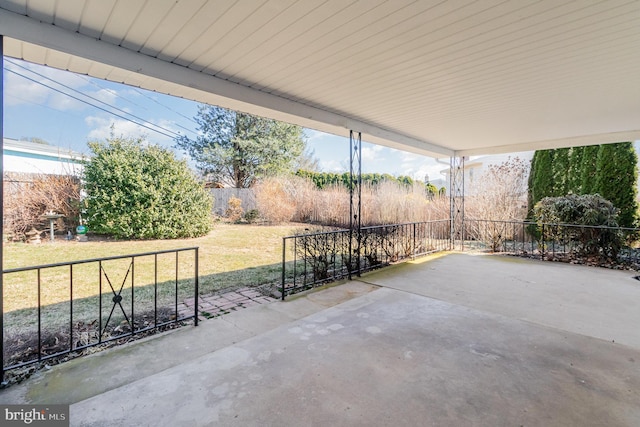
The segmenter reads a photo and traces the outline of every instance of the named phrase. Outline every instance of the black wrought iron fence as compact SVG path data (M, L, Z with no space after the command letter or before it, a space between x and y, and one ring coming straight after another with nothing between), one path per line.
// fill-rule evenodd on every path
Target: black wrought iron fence
M3 270L4 301L2 313L2 377L8 371L116 340L157 329L171 324L193 319L194 325L198 325L198 247L99 258Z
M524 221L502 221L471 219L464 219L464 249L478 249L529 256L549 260L582 262L597 265L621 265L640 270L640 250L636 247L640 229L630 228L568 224L542 224Z
M281 288L282 299L289 295L321 285L388 265L409 258L450 249L450 220L443 220L364 227L358 232L343 229L283 237L282 283Z

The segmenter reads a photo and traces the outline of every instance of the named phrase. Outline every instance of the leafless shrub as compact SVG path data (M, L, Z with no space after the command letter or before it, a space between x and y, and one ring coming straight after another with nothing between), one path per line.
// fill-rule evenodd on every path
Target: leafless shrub
M44 230L47 224L42 216L45 212L52 211L65 216L57 221L56 226L59 231L77 226L80 210L80 182L77 177L70 175L38 175L28 180L14 180L5 177L4 184L4 222L5 232L15 240L24 240L27 232L33 228L37 230Z
M465 199L465 216L468 218L497 221L504 221L523 220L526 215L527 182L529 170L529 163L517 157L513 158L509 157L505 162L497 165L490 165L487 171L474 183L470 186L468 195ZM470 233L473 238L485 242L494 252L501 247L504 239L510 238L505 227L483 227L480 223L472 222Z
M242 200L236 197L232 196L229 200L227 210L225 211L225 215L230 221L234 222L238 222L243 218L244 214L244 210L242 207Z
M312 230L307 230L297 233L299 235L296 247L296 256L305 261L306 265L310 268L314 283L325 281L335 274L334 269L338 269L347 264L348 256L348 235L345 235L344 231L333 231L319 228Z
M489 166L487 171L476 181L470 187L465 202L466 215L473 218L492 220L514 220L523 219L526 215L527 177L528 179L529 163L516 157L510 158L503 163Z

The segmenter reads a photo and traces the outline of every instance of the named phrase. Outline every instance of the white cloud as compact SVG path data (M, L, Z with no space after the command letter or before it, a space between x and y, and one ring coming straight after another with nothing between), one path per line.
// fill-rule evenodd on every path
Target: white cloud
M320 140L326 138L327 134L324 133L316 130L310 129L305 129L304 132L307 139L307 142L310 142Z
M91 95L95 98L107 104L111 105L115 105L118 94L116 91L109 89L101 89Z
M319 165L321 170L325 172L340 173L344 172L348 170L348 166L346 166L339 161L334 159L329 160L320 160Z
M50 107L59 111L72 111L70 110L80 111L88 107L86 104L75 99L57 92L51 92L48 97L46 104ZM83 100L85 98L78 94L73 95Z
M91 107L86 103L73 98L76 98L101 106L100 101L110 105L115 105L117 94L114 90L108 89L91 87L88 80L73 73L15 60L6 63L7 69L15 72L6 72L5 91L7 105L14 106L25 104L34 104L49 107L61 111L68 111L73 110L80 111ZM89 98L94 98L99 101L93 101ZM18 66L11 63L15 62Z
M6 105L10 106L24 104L41 104L47 101L49 90L40 84L27 80L15 74L9 72L5 74L5 83L4 87L6 99Z
M117 136L123 135L128 138L142 138L152 143L168 147L173 146L173 138L169 136L157 133L136 123L126 120L118 118L108 118L97 116L89 116L85 118L85 122L91 129L86 137L90 140L104 140L110 137L112 132ZM154 122L143 122L142 124L146 125L152 128L156 125L168 131L176 132L171 121L162 119Z
M85 122L89 127L93 128L87 135L89 140L103 140L109 138L113 132L116 135L122 135L135 138L140 137L147 137L149 130L142 127L136 124L122 119L98 117L99 116L89 116L85 118Z
M389 149L385 147L378 145L368 145L370 144L365 145L363 144L362 150L361 154L363 162L374 162L380 159L382 155L383 155L385 151L388 153Z
M410 162L424 159L425 157L421 155L409 152L403 151L401 151L401 157L402 161L406 162Z
M143 96L139 91L138 89L127 87L129 86L124 86L122 91L120 91L121 95L130 98L139 98ZM153 98L153 95L149 97Z

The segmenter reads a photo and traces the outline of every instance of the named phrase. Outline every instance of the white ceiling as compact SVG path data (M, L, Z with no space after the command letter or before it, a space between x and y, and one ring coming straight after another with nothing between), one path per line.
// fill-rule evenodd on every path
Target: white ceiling
M364 140L419 153L439 156L483 154L640 139L640 1L621 0L511 0L417 0L177 0L0 0L0 33L4 35L4 55L37 63L283 120L335 134L348 135L348 130L362 131Z

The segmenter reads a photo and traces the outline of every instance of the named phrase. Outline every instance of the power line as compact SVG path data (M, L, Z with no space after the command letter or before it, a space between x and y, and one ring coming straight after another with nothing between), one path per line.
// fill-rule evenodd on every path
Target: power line
M87 94L81 92L71 87L56 81L42 74L20 65L10 60L6 61L15 66L23 69L65 88L106 106L123 114L121 114L111 111L68 93L22 74L14 70L5 67L5 70L50 89L91 106L112 115L133 123L167 137L174 139L180 135L180 134L164 127L149 122L143 118L118 108ZM139 121L134 120L123 115L133 117ZM192 132L192 130L179 126Z
M130 99L123 96L118 93L117 92L105 87L94 81L95 80L86 76L80 75L74 73L75 76L100 89L106 90L113 94L117 97L138 107L148 110L146 107L135 102ZM142 96L157 104L166 109L184 118L197 125L199 124L192 118L191 118L147 95L142 91L135 87L131 86L130 88L137 93ZM178 127L182 128L182 129L197 135L197 132L193 131L193 130L183 126L178 123L173 123Z
M149 123L145 119L111 105L103 101L89 95L83 93L71 87L56 81L42 74L15 63L14 61L8 60L9 63L25 70L65 88L70 90L115 110L123 114L128 115L144 122ZM13 70L7 70L14 72L14 73L41 85L77 100L93 106L107 112L145 127L167 136L169 136L164 132L168 132L178 136L178 134L170 130L154 124L150 124L163 131L163 132L158 131L147 126L121 116L106 110L79 98L75 97L70 94L47 85L39 81L30 78Z
M192 118L188 117L164 104L161 103L155 99L147 95L143 92L134 87L132 87L132 89L144 97L171 111L180 116L188 120L197 125L199 124ZM191 131L190 129L184 128L186 129Z
M26 76L19 73L14 70L8 69L4 69L7 71L17 75L33 82L39 84L52 90L67 96L78 101L89 105L100 110L138 125L155 132L161 134L170 138L174 138L174 136L169 134L153 128L143 123L140 123L136 121L121 115L113 112L101 107L67 93Z

